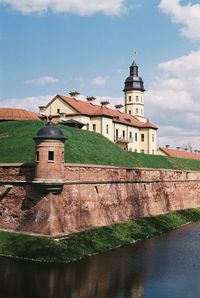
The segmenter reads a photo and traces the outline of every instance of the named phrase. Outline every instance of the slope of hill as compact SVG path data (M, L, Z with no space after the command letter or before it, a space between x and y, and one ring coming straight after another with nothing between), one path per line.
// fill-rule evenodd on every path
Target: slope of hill
M132 167L142 167L161 168L191 170L200 170L200 161L174 158L152 155L148 155L124 151L101 135L96 133L78 129L61 126L60 125L65 135L69 138L65 145L65 162L76 163L81 163L109 165ZM35 147L33 139L40 127L44 125L41 121L12 121L10 122L0 122L0 163L11 163L34 162L35 157Z

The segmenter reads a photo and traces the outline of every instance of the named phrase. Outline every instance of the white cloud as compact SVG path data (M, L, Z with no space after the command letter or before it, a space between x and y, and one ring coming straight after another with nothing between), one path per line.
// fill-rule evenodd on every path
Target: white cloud
M196 51L173 60L167 61L159 64L158 67L160 75L154 79L152 85L146 94L146 110L149 111L151 116L154 120L160 127L160 131L159 132L160 136L159 140L160 144L164 145L163 142L168 143L174 146L181 146L183 142L184 144L191 143L200 148L200 135L199 131L200 123L200 64L199 62L200 58L200 51ZM169 126L174 128L172 130Z
M0 107L3 108L21 108L26 109L32 111L38 112L38 106L42 106L47 104L55 95L54 93L54 95L36 96L27 97L21 98L14 98L0 99Z
M96 13L102 13L106 15L113 16L111 15L117 16L122 14L125 10L125 0L87 0L89 1L81 0L0 0L0 3L8 5L14 10L19 12L25 15L37 13L45 13L51 11L54 13L70 13L77 14L83 16L88 16L92 15Z
M105 85L109 77L107 76L103 77L105 76L98 76L94 78L91 80L91 83L94 85L101 86Z
M186 36L194 40L200 40L200 29L199 31L200 25L200 4L193 4L189 2L185 5L183 5L181 0L161 0L159 6L160 10L164 13L170 15L172 21L183 25L183 28L180 30L182 35Z
M49 76L42 76L44 77L35 78L37 79L27 80L23 82L26 84L41 85L45 85L57 83L59 80L56 78Z

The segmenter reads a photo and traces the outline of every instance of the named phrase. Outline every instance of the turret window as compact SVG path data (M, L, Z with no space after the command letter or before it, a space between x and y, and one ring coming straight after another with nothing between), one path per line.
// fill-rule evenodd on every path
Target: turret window
M136 96L136 102L138 102L139 98L140 97Z
M136 108L136 116L138 113L138 108Z
M36 154L36 162L39 162L39 151L37 151Z
M141 134L141 142L144 142L144 134Z
M152 142L156 141L155 140L155 137L153 133L152 135Z
M125 130L123 130L123 140L125 137Z
M129 114L131 114L131 110L129 110Z
M131 96L129 96L129 102L131 102Z
M54 151L49 151L48 154L48 161L54 161Z

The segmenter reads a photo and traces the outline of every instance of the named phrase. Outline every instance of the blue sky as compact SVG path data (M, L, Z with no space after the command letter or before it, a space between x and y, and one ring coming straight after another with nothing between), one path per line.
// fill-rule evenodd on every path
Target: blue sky
M103 98L108 97L113 105L123 99L123 86L133 55L133 49L137 49L137 62L140 67L139 71L145 83L146 93L146 116L160 127L159 138L159 145L168 143L174 146L193 145L194 149L200 149L199 125L200 121L200 92L198 87L200 82L200 32L200 4L196 1L164 0L87 0L0 0L0 62L1 66L0 77L0 107L6 107L11 106L37 110L37 106L44 104L56 93L68 94L70 90L76 89L84 95L94 95Z

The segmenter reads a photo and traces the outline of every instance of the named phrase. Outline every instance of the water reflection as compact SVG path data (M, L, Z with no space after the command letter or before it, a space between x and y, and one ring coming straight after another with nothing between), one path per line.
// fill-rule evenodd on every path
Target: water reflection
M151 297L155 298L160 297L178 298L191 297L200 297L200 254L199 250L200 238L200 224L198 223L153 239L140 242L133 246L129 246L112 251L108 253L91 257L81 261L68 264L43 264L24 262L0 257L0 297L3 298L68 298L134 298Z

